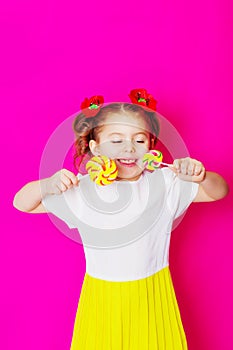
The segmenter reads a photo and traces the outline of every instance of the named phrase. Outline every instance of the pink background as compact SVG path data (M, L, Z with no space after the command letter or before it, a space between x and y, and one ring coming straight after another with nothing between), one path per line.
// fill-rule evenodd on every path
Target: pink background
M158 111L169 119L183 137L192 157L201 160L208 170L220 172L232 187L233 169L230 151L232 146L233 84L233 7L230 0L208 1L195 1L191 5L186 0L172 1L119 1L114 4L108 1L88 1L84 4L73 0L64 2L42 0L36 3L24 0L2 2L0 11L1 33L1 92L0 97L1 119L1 207L2 223L0 249L0 349L25 350L68 350L71 342L74 320L85 269L85 260L82 246L69 239L59 231L45 214L30 215L16 210L12 204L15 193L27 182L38 179L40 159L47 140L59 124L67 117L78 111L82 99L97 94L104 94L106 101L128 101L128 93L133 88L144 87L158 99ZM232 192L228 197L218 202L192 204L182 223L172 234L170 253L170 267L190 350L231 350L233 341L232 324L233 303L232 262Z

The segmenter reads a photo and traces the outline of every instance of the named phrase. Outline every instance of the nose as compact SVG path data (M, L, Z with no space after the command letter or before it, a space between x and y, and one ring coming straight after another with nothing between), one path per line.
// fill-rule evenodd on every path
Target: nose
M135 147L134 143L130 140L125 140L124 145L124 150L127 152L135 152Z

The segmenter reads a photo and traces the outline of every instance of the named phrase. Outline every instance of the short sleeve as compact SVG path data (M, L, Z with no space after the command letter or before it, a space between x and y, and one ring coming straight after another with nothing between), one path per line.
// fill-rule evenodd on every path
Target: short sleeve
M73 215L69 207L69 205L66 198L63 193L58 195L56 194L46 195L41 201L44 207L51 213L63 221L67 224L69 228L77 228L77 226L75 226L74 221Z
M199 185L198 183L187 181L181 180L171 169L167 168L162 169L165 180L167 192L167 204L171 212L174 219L175 219L182 215L192 202L196 196L198 191Z

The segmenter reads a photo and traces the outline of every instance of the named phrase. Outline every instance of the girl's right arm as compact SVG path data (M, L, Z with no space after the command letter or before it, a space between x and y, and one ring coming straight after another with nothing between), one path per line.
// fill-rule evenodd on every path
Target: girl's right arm
M17 209L24 212L33 213L46 213L47 211L43 205L41 201L47 194L60 194L64 192L74 186L77 186L80 180L70 171L66 169L62 169L50 177L41 180L33 181L28 183L19 190L16 194L13 201L13 206Z

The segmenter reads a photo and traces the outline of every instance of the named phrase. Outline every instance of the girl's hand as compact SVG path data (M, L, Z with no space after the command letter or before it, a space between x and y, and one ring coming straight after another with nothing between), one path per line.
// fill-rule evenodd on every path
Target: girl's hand
M169 168L176 173L179 178L186 181L195 182L200 182L204 180L206 171L203 165L200 161L187 157L186 158L176 159L174 160L173 165L173 166Z
M44 187L44 195L47 194L61 194L61 193L66 191L74 186L78 185L80 180L77 178L75 174L70 171L66 169L62 169L60 170L50 177L45 180L47 180Z

